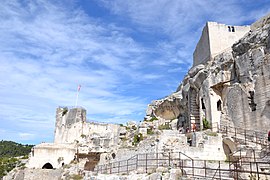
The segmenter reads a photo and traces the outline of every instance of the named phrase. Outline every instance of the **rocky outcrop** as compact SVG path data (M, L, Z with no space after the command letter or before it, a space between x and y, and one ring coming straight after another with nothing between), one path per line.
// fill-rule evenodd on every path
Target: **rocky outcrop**
M202 120L207 119L214 128L220 126L220 124L226 125L241 126L248 129L261 129L265 131L270 128L269 122L270 118L269 108L270 100L270 39L269 35L270 31L270 14L251 25L251 31L237 42L229 49L215 56L204 64L200 64L191 68L179 86L176 92L163 99L155 101L148 107L148 111L153 113L148 116L157 116L166 119L179 118L179 126L183 126L190 127L190 124L194 122L202 129L203 127Z

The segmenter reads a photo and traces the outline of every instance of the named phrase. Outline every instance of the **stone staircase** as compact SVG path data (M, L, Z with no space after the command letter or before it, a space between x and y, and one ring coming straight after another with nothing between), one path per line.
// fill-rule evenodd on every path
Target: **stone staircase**
M197 103L196 98L197 98L195 93L190 93L190 105L189 109L190 113L189 111L190 117L190 122L195 122L197 130L198 129L200 129L200 112L199 105Z

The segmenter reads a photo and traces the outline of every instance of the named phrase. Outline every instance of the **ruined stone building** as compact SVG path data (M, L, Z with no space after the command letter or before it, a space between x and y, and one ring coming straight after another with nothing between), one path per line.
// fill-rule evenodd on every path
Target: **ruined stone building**
M270 24L270 16L267 16L249 26L234 26L208 22L204 28L200 39L193 54L193 65L175 92L164 99L154 101L148 106L145 119L150 121L143 121L139 127L135 123L125 127L115 124L95 123L86 121L86 110L81 107L59 107L56 112L55 135L54 143L42 143L33 148L29 162L28 167L33 168L59 168L75 160L85 159L84 170L93 170L95 165L101 160L101 153L105 154L102 160L107 161L130 157L131 155L143 152L151 153L161 151L184 151L192 153L186 142L187 136L179 133L176 129L165 131L161 134L157 127L163 123L172 123L176 119L178 128L190 129L196 125L196 130L202 130L208 121L213 131L217 131L224 125L254 130L260 129L263 133L270 129ZM214 151L220 160L226 159L222 147L222 136L212 137L207 142L198 131L197 139L202 138L203 142L198 141L194 144L193 155L199 154L206 160ZM158 133L147 139L137 147L131 145L134 138L139 133L146 136L154 129ZM198 145L203 145L204 150Z
M203 129L203 122L209 122L212 129L216 131L223 125L227 125L241 127L248 129L261 129L265 131L270 128L270 78L269 49L270 45L269 34L269 22L265 22L270 18L265 17L249 26L234 26L216 23L217 22L207 22L203 30L199 41L193 54L193 66L189 71L177 89L177 91L164 99L154 101L148 107L146 119L154 116L166 119L178 119L178 128L191 129L194 123L198 131Z
M36 146L32 149L32 151L28 166L30 168L59 168L66 164L69 164L70 162L79 160L79 158L85 158L89 160L85 164L85 169L92 170L100 158L100 154L104 152L110 151L115 148L118 144L119 138L119 130L120 126L115 124L111 124L91 122L86 122L86 111L84 108L80 107L69 108L65 107L59 107L56 111L56 117L55 130L54 143L43 143Z

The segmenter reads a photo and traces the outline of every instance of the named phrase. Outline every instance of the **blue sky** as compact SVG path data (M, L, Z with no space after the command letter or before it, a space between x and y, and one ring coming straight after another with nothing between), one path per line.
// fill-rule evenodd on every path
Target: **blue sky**
M247 25L270 12L270 4L268 0L228 0L224 1L208 0L153 0L149 1L129 0L63 0L59 1L49 0L2 0L0 4L0 133L0 139L11 140L23 143L39 143L43 141L52 142L54 133L55 111L58 106L75 106L77 85L82 84L78 104L86 108L88 112L88 120L104 122L124 123L130 120L139 121L143 119L147 105L153 100L161 98L175 91L187 71L192 65L192 54L206 21L213 21L233 25Z

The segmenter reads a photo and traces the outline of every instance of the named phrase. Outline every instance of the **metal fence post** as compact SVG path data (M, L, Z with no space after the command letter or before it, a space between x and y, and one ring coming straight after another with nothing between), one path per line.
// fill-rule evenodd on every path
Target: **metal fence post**
M118 175L120 171L120 160L118 163Z
M112 174L112 163L109 163L110 170L110 174Z
M147 156L148 154L146 152L146 174L147 172Z
M170 164L170 160L171 156L169 151L169 167L171 163Z
M221 173L220 160L219 163L219 177L221 180Z
M179 151L179 166L181 169L181 153Z
M138 168L138 153L136 156L136 171Z
M246 128L244 131L245 141L245 146L247 144L246 141Z
M129 160L125 161L128 163L126 163L127 165L127 169L126 167L127 170L127 174L129 171L128 165L130 164L128 164Z
M206 160L204 160L204 164L205 174L205 178L206 176L207 171L206 168Z
M192 158L192 174L194 178L194 160Z
M156 159L157 163L156 161L157 165L157 169L159 167L158 158L158 153L156 153Z
M255 162L256 164L257 176L259 180L260 178L259 173L258 164L259 163Z
M253 177L252 172L252 163L250 161L250 171L251 175L250 173L251 179Z
M255 132L256 142L257 145L258 143L258 141L257 132Z

